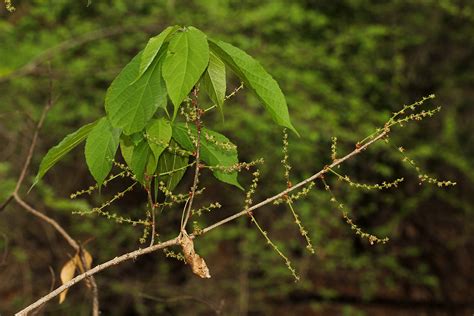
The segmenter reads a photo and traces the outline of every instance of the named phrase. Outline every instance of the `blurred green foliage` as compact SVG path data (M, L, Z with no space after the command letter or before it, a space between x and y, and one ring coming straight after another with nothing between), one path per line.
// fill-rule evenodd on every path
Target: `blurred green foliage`
M419 183L415 174L405 168L396 151L381 143L339 169L359 181L374 183L406 177L399 189L365 193L328 178L338 198L351 208L354 220L369 232L391 237L389 244L371 247L354 235L333 207L321 185L306 199L295 204L317 250L314 256L304 251L305 244L285 206L263 208L254 214L275 242L291 259L303 281L294 284L286 266L245 218L199 238L195 246L208 263L213 278L205 282L194 277L184 264L155 253L97 275L104 315L206 315L218 311L227 316L248 311L248 315L287 314L381 315L462 314L472 308L474 290L472 281L473 209L474 149L472 84L474 77L474 3L458 0L393 1L387 2L363 0L325 1L296 0L248 1L215 0L201 1L148 1L142 0L88 1L15 1L15 13L0 12L0 200L8 197L26 154L33 130L48 95L48 78L54 79L54 106L48 115L33 162L34 170L47 150L75 128L101 117L106 89L125 64L146 45L147 39L172 24L193 25L215 38L226 40L254 56L278 81L287 98L293 122L302 137L290 136L290 160L295 183L330 162L331 136L339 137L339 153L350 151L356 142L369 134L401 106L434 92L443 110L436 118L395 130L390 142L402 147L430 173L459 182L455 188L442 189ZM48 265L57 273L72 253L54 232L13 204L0 214L0 252L5 254L0 264L0 314L10 314L44 294L51 282ZM139 246L140 229L115 223L99 217L80 217L70 212L98 205L124 186L117 184L82 201L68 200L69 194L92 183L80 150L76 150L58 166L26 197L34 206L60 221L78 240L85 241L97 264ZM245 89L226 104L223 124L217 112L206 124L226 134L239 148L239 159L248 161L262 156L266 160L255 202L284 188L280 131L263 110L257 99ZM202 227L242 207L243 195L235 189L215 182L210 173L205 174L206 195L198 204L219 200L223 207L208 218L197 219ZM46 314L88 314L89 299L84 285L71 290L64 304L49 303L45 308ZM143 216L145 193L136 191L110 209L130 217ZM160 214L157 227L165 240L179 227L179 212ZM240 85L238 80L231 76L228 91ZM248 186L251 176L241 175L241 182Z

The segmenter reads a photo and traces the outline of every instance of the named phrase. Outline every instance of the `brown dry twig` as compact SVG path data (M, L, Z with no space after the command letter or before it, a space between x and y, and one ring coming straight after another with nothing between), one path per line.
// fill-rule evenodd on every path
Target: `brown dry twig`
M178 238L174 238L164 242L160 243L122 255L106 262L98 265L91 269L73 278L68 283L64 284L24 309L14 315L27 315L31 311L52 299L58 295L65 290L71 287L77 283L88 277L91 277L95 274L105 269L131 259L135 259L140 256L168 247L178 244Z
M67 231L56 221L52 218L39 211L24 201L19 192L24 181L30 166L32 158L39 134L39 132L42 127L47 114L50 109L53 105L52 94L52 81L50 78L49 85L49 97L47 102L43 109L42 113L38 122L36 125L31 143L28 152L27 157L21 171L14 190L10 198L0 207L0 211L8 205L10 201L14 201L26 211L52 226L65 240L75 251L80 253L81 260L84 266L86 266L82 249L79 243L71 237ZM92 312L93 316L99 316L99 309L98 290L97 285L93 276L90 277L88 277L88 281L91 286L92 300Z
M195 171L193 181L191 188L190 195L188 202L183 210L183 218L181 224L180 230L182 234L186 234L186 226L190 217L194 199L199 182L200 170L201 166L200 162L201 132L202 127L201 116L203 113L199 107L198 102L198 98L199 88L195 87L193 90L193 97L194 97L192 101L196 114L195 122L197 134L195 148Z

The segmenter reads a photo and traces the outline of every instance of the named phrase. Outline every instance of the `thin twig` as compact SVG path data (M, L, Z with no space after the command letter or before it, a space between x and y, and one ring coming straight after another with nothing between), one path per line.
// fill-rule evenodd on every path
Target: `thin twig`
M94 277L92 276L91 276L86 278L86 279L89 283L91 287L92 303L92 315L95 316L99 316L100 312L99 305L99 296L97 284ZM79 253L79 257L81 261L82 267L84 267L84 271L88 268L87 265L87 261L85 257L85 254L82 247L81 246Z
M168 247L179 244L180 236L169 240L143 249L139 249L122 255L97 266L77 276L70 281L64 284L45 296L20 311L15 315L23 315L44 303L52 299L64 290L69 288L85 278L93 275L107 268L118 264L124 261ZM384 129L380 134L361 146L356 148L351 152L342 158L336 160L310 177L279 193L253 206L226 218L202 230L199 235L206 233L226 223L248 214L248 212L255 210L280 198L320 177L329 171L329 168L333 168L339 165L348 159L362 152L368 147L388 135L390 129ZM197 238L193 235L188 235L192 238Z
M244 83L242 81L239 86L232 91L229 95L225 96L224 101L226 101L235 96L237 92L239 92L244 87ZM211 110L212 110L218 106L219 105L215 104L205 109L204 112L205 113Z
M389 132L389 130L385 130L365 144L355 149L351 152L342 158L336 160L332 163L310 177L277 194L259 203L254 205L251 207L233 215L226 218L218 222L203 229L201 233L206 233L211 230L216 228L241 216L248 214L248 212L252 211L272 202L285 196L289 193L296 189L304 186L320 177L329 171L330 168L333 168L339 165L346 160L358 154L377 141L381 139L386 136Z
M21 171L14 190L12 194L0 207L1 212L9 203L9 202L13 200L14 196L18 194L20 188L25 178L27 172L29 168L36 144L38 138L39 132L42 127L47 113L52 106L52 81L50 78L49 83L49 94L47 103L44 107L39 120L36 125L32 140L28 152L27 157Z
M201 116L204 112L199 108L198 97L199 90L196 86L193 91L193 103L196 113L195 125L196 125L197 134L195 150L195 172L190 194L189 202L186 207L183 211L185 213L184 221L182 221L180 230L182 233L185 229L188 221L191 216L191 212L193 204L194 198L198 185L201 165L200 162L201 135L202 122L201 121Z
M14 193L18 193L19 189L23 182L31 162L31 161L38 137L40 129L42 128L46 115L51 108L53 104L52 95L53 84L51 78L49 81L49 93L48 100L43 110L40 118L36 126L31 144L29 149L27 158L24 164L20 175L15 188Z
M159 243L147 248L135 250L135 251L122 255L106 262L98 265L91 269L73 278L73 279L57 288L56 289L32 304L15 314L16 315L25 315L39 306L52 299L58 295L65 290L71 287L77 283L81 281L87 277L91 277L95 274L105 269L131 259L134 259L140 256L168 247L178 244L178 238L176 237L165 242Z
M58 222L34 208L24 201L19 194L20 188L23 183L31 163L32 158L40 130L42 127L47 113L53 105L53 100L52 96L53 84L50 75L49 86L49 93L48 100L43 110L39 120L35 128L32 141L29 148L27 157L21 171L14 190L10 199L9 200L15 200L23 209L47 223L51 225L67 242L75 251L80 253L83 266L86 267L85 260L81 250L80 244L70 236L67 232ZM92 276L88 278L92 288L92 312L93 316L99 316L99 310L98 289L95 280ZM51 73L50 65L49 67L49 72ZM5 207L8 203L1 206Z
M28 212L44 221L52 226L67 242L74 250L79 251L80 246L65 230L58 222L39 211L34 208L28 204L16 193L14 196L15 201L24 209Z
M156 230L155 216L155 212L156 206L154 201L153 200L151 192L151 178L144 180L148 182L146 183L145 189L147 193L148 204L149 204L152 217L152 220L151 237L150 245L151 247L154 243L155 236Z
M0 212L4 210L9 204L13 199L13 195L12 195L6 199L0 206Z

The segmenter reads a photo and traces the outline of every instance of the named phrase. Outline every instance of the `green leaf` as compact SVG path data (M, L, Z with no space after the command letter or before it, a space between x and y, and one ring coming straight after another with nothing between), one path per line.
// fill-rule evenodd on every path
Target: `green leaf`
M201 134L200 157L204 162L210 166L230 167L238 163L238 156L236 146L231 143L228 138L221 134L202 127ZM173 128L173 138L177 141L180 146L189 151L194 151L195 147L189 134L185 123L176 123ZM217 169L213 170L213 174L218 180L235 186L243 190L237 179L238 173L235 171L231 173L227 173ZM189 124L189 131L196 140L197 138L197 128ZM223 144L228 146L231 148L223 148ZM211 137L214 141L210 141Z
M158 172L160 175L158 178L159 181L163 181L168 189L168 190L172 191L180 181L186 172L189 161L189 156L183 156L169 152L170 151L164 151L160 157L158 161ZM175 147L176 143L171 139L170 146Z
M178 26L169 26L158 35L150 38L141 56L140 66L138 75L137 80L141 77L152 63L159 51L163 44L169 37L173 35L175 31L180 27Z
M68 135L58 144L50 149L47 153L43 158L33 184L32 187L37 184L40 180L47 172L51 168L68 153L74 148L78 145L86 138L97 123L97 121L83 126L74 132Z
M161 48L160 54L153 61L145 73L136 81L139 72L140 62L142 53L137 54L115 79L107 91L105 102L105 108L110 121L114 127L123 129L124 133L129 135L142 130L146 125L156 111L158 107L166 107L166 87L161 72L162 57L166 51L167 44Z
M143 131L142 131L129 135L131 140L136 147L140 142L142 142L144 140Z
M125 161L127 165L131 168L131 165L133 152L135 145L131 137L126 135L122 134L120 138L120 148L121 154Z
M143 145L143 143L147 143L144 138L142 133L137 133L130 136L124 135L120 136L120 148L122 156L128 166L132 171L136 177L139 182L143 183L143 177L144 171L151 176L156 170L157 166L157 162L151 149L147 146ZM132 136L135 136L135 139L132 139ZM141 135L141 139L137 138ZM148 147L148 150L145 148ZM143 165L146 164L146 167Z
M276 123L282 126L290 129L298 135L298 133L291 123L286 100L278 84L266 70L258 62L245 52L238 48L232 45L222 41L209 40L211 50L217 54L256 95L263 104Z
M226 77L225 66L224 62L211 51L209 57L209 64L206 71L203 76L202 82L202 86L210 98L218 107L223 116L223 103L225 98L226 88Z
M168 52L163 64L163 75L169 96L174 106L173 121L181 103L189 93L200 78L207 66L209 61L209 49L206 35L194 27L190 27L174 35L170 42Z
M116 151L118 147L121 130L116 128L113 128L108 119L105 117L98 121L97 125L91 130L86 140L85 153L86 162L91 173L99 186L101 185L111 170Z
M158 163L152 151L150 150L148 157L147 164L145 169L147 174L150 175L154 175L157 169Z
M134 147L131 160L131 164L130 166L137 179L141 183L143 183L145 171L147 164L149 156L153 156L150 147L146 141L141 141L138 145Z
M157 161L162 153L168 145L172 135L172 131L170 123L171 122L164 118L160 118L158 119L152 120L146 129L147 135L147 139L150 147L154 155L155 160Z

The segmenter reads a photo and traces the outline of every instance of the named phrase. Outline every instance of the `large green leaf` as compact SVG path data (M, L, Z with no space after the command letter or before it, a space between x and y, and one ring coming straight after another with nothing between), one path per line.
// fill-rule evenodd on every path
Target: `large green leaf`
M130 136L124 135L120 136L120 148L122 156L128 166L132 171L136 177L139 182L143 183L144 174L145 170L148 175L153 175L157 167L157 162L151 149L145 140L142 133L137 133Z
M152 63L159 51L163 44L180 26L169 26L158 35L150 38L141 56L140 67L138 76L137 80L141 77Z
M189 93L200 78L207 66L209 61L209 49L206 35L199 30L193 27L189 27L174 35L170 41L167 55L163 63L163 75L169 96L174 106L174 112L173 119L175 118L181 103Z
M288 109L285 97L278 84L266 70L253 58L245 52L238 48L228 43L221 41L209 40L211 50L219 56L256 95L263 104L272 117L275 122L282 126L289 128L298 135L290 120Z
M105 102L105 109L112 125L117 128L122 128L125 134L129 135L142 130L146 125L156 111L158 107L162 107L166 108L166 87L161 72L161 66L167 45L166 43L162 47L158 55L152 62L143 75L137 81L142 53L137 54L115 79L107 91Z
M131 164L130 166L137 179L141 183L143 183L145 171L149 157L152 153L150 147L146 141L142 141L137 145L134 148L131 159Z
M158 162L154 155L152 151L150 149L147 162L145 170L147 175L154 175L156 171L158 166Z
M160 119L155 119L150 122L146 129L147 135L147 139L150 147L154 155L156 161L158 160L160 155L165 149L167 147L172 135L172 131L170 123L171 122L164 118L158 118Z
M131 168L131 165L133 152L135 145L131 137L131 136L126 135L122 134L120 138L120 148L121 154L125 161L127 165Z
M164 151L160 157L158 161L158 172L160 175L158 178L159 181L163 181L168 189L169 190L173 190L180 181L184 175L187 169L186 167L189 162L189 156L183 156L176 154L174 154L168 151ZM176 143L171 139L170 144L171 147L175 147Z
M86 162L92 175L98 184L101 185L111 170L116 151L118 147L121 130L116 128L113 128L108 119L105 117L98 121L98 122L90 132L86 140L85 153Z
M33 186L37 184L42 177L46 174L48 170L52 167L68 153L74 148L78 145L86 138L97 123L98 122L94 122L83 126L74 132L68 135L58 144L50 149L41 161L40 166L34 181Z
M223 108L222 108L225 97L226 89L226 77L225 66L224 62L211 51L209 57L209 64L203 76L202 83L203 88L209 96L212 101L218 106L222 116L223 114Z
M202 128L201 133L200 157L204 162L210 166L230 167L238 163L238 155L236 147L223 135L205 128ZM192 124L187 127L185 123L176 123L173 128L173 138L185 149L189 151L194 151L195 147L189 133L197 140L197 129ZM229 173L216 169L213 172L214 176L219 180L226 183L231 184L243 190L237 179L238 174L237 171ZM230 148L222 148L225 146Z

